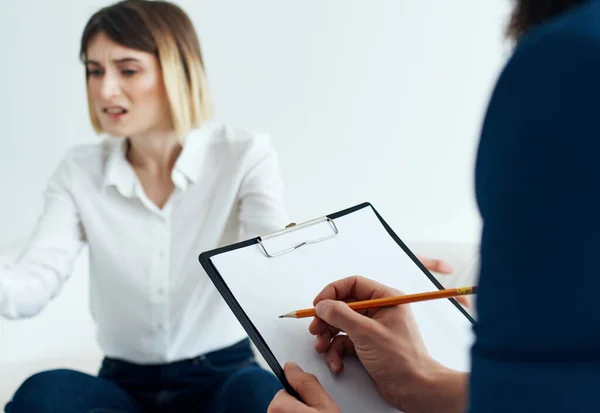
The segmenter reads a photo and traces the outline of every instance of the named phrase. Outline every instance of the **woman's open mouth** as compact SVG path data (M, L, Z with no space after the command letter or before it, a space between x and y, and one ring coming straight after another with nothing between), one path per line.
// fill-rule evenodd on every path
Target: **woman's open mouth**
M110 117L111 119L116 120L120 119L123 116L128 113L127 109L124 108L119 106L110 106L112 107L107 107L103 109L103 113L104 113Z

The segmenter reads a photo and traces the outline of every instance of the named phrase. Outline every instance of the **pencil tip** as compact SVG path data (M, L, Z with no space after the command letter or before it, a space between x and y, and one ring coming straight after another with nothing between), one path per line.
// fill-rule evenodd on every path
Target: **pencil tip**
M287 313L279 316L279 318L290 318L295 317L295 312L290 312L292 313Z

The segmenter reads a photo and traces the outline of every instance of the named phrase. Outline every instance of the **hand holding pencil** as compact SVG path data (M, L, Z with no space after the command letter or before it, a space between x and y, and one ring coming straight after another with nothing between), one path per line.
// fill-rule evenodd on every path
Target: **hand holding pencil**
M410 297L399 291L362 277L351 277L331 283L316 297L313 303L316 316L309 327L310 333L316 336L315 350L324 355L324 360L335 375L341 373L344 367L344 356L356 356L373 380L383 398L391 405L400 411L414 411L419 408L428 411L463 411L463 398L459 396L466 393L467 376L443 366L429 356L409 306L397 304L374 308L370 305L360 313L349 307L355 303L369 300L388 299L398 297ZM299 371L297 385L307 382ZM282 403L293 403L283 397Z

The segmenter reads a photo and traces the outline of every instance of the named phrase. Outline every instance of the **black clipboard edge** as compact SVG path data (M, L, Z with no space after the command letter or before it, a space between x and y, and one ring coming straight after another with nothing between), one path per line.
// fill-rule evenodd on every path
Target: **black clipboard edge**
M227 252L257 244L259 237L200 253L198 260L244 329L287 392L298 399L302 400L298 393L292 387L287 380L282 367L276 359L260 333L239 304L211 261L211 257ZM388 233L439 290L444 289L443 285L431 274L391 228L370 202L365 202L326 216L330 219L334 220L345 215L370 207L374 212ZM471 323L476 324L473 318L454 298L448 298L455 306Z
M386 229L389 234L399 245L404 251L423 272L438 289L441 290L445 289L443 285L435 278L404 243L384 220L373 206L369 204L382 224ZM471 323L471 324L475 324L476 322L472 316L453 298L448 298L455 306Z
M289 383L286 378L282 367L276 359L262 336L237 301L233 294L220 275L210 259L214 256L230 251L258 244L258 238L253 239L233 244L200 254L199 259L200 263L205 270L215 286L240 323L267 363L281 383L286 391L291 395L302 401L301 397Z

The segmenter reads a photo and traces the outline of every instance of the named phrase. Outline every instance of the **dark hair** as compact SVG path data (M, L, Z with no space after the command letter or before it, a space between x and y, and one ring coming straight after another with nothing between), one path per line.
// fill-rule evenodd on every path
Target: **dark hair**
M99 33L103 33L116 43L129 48L153 54L157 56L161 66L163 78L171 108L171 115L175 130L183 137L191 127L197 127L205 120L212 116L212 107L199 40L192 22L188 16L179 6L167 1L133 0L123 0L99 10L90 17L81 36L79 56L82 61L86 63L88 43ZM101 132L101 126L94 112L90 109L91 120L95 130Z
M99 33L104 33L112 40L117 43L126 47L154 54L158 52L151 32L140 14L138 7L133 7L137 1L125 0L103 8L99 10L91 16L86 25L82 34L80 44L80 59L85 60L88 45L91 39Z
M573 7L589 2L591 0L515 0L515 4L506 31L507 37L515 41L521 38L527 32L531 29L552 19L559 16Z

